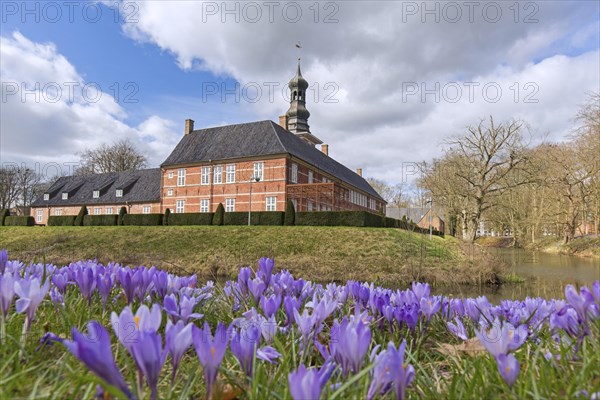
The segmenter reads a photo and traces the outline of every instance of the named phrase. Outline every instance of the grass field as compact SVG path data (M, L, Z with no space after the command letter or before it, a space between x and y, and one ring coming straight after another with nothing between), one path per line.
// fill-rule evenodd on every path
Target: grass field
M478 250L463 251L459 240L449 237L435 237L430 241L428 236L397 229L340 227L232 226L220 226L142 227L121 226L117 227L0 227L0 244L14 257L24 261L46 262L61 265L80 259L97 259L102 262L114 261L132 265L153 265L178 273L195 273L207 277L233 277L241 265L255 265L260 257L274 257L279 267L288 269L295 275L321 282L334 281L341 282L350 279L390 284L409 283L415 280L438 284L479 284L496 280L500 269L500 265Z

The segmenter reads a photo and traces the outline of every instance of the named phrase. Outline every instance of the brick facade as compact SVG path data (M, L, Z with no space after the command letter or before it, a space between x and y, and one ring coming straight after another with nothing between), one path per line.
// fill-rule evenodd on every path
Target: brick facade
M126 206L128 210L128 213L134 214L151 213L160 213L160 202L155 202L153 203L127 204L97 204L88 206L88 214L91 215L100 214L98 215L118 214L121 207ZM46 225L49 216L70 216L77 215L81 209L81 205L75 206L67 206L32 207L30 215L34 217L36 224L42 225Z

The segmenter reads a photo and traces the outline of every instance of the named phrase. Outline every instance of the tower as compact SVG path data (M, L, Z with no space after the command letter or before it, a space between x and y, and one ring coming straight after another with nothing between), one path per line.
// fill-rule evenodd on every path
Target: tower
M300 59L298 59L298 64L296 74L290 81L288 85L290 89L290 106L286 114L287 120L287 129L313 146L323 143L320 139L315 136L310 132L310 128L308 124L309 112L306 108L306 91L309 85L307 81L302 76L300 66Z

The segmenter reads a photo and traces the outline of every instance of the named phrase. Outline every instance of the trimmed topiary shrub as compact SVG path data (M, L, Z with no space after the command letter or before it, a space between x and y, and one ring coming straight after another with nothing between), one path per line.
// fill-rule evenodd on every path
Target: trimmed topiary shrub
M169 221L169 225L173 226L196 225L211 225L214 217L214 213L176 213L170 214Z
M5 222L5 218L10 215L10 211L7 209L3 209L1 210L0 211L0 226L4 226Z
M283 225L284 219L284 212L268 211L263 211L259 212L255 211L251 213L251 225L272 225L279 226ZM227 212L224 216L224 225L248 225L248 212Z
M35 222L34 217L30 216L7 216L4 222L5 226L34 226Z
M398 220L395 219L390 217L385 217L385 227L388 228L397 228L398 226L397 227Z
M88 215L87 207L85 206L86 205L82 206L79 212L74 221L74 226L83 226L83 224L84 216Z
M124 225L135 226L153 226L162 225L163 214L126 214L123 219Z
M293 202L290 200L287 201L284 219L284 225L287 226L291 226L295 225L295 210Z
M120 208L117 220L117 225L121 226L124 225L124 218L127 213L127 210L125 206L124 206Z
M49 216L47 225L50 226L73 226L76 216Z
M216 225L219 226L224 224L224 217L225 211L223 206L220 202L213 217L212 224L212 225Z
M118 217L117 215L84 215L83 226L116 226Z
M164 213L163 220L163 225L168 226L170 222L170 218L171 212L169 208L167 208Z

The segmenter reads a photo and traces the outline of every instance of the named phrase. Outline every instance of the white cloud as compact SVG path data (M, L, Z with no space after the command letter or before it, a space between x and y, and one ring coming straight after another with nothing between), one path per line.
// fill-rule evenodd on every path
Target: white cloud
M34 43L16 31L12 36L0 38L0 51L2 82L1 132L2 162L25 162L29 163L72 162L78 159L77 152L122 138L129 139L148 156L151 165L156 165L165 159L180 135L176 134L174 123L153 115L135 128L126 123L127 114L109 93L96 90L100 86L90 86L76 69L58 50L53 43Z

